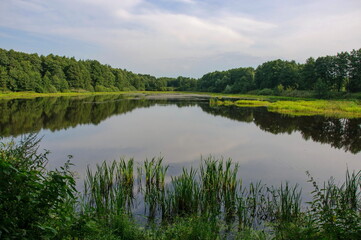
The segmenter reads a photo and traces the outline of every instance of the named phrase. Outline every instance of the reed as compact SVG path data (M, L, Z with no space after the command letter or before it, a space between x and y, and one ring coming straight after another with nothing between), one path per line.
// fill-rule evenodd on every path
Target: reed
M162 166L163 158L161 157L157 158L153 158L150 160L146 159L144 163L144 168L145 186L144 184L145 189L141 188L144 195L144 201L147 206L145 210L148 214L148 218L150 222L154 221L157 213L157 209L162 213L166 213L166 202L165 195L166 197L165 184L165 177L169 166ZM137 174L142 174L143 172L142 170Z
M172 177L171 187L171 191L169 191L169 197L171 200L171 217L181 216L182 217L187 216L198 215L201 201L201 195L199 183L196 180L196 171L192 169L189 170L183 169L183 173L177 177Z
M131 212L134 196L133 190L134 184L134 176L133 172L134 160L132 159L126 161L122 158L119 162L115 161L108 163L105 160L101 165L96 164L96 169L94 173L92 171L88 166L87 171L87 175L84 183L84 187L83 202L84 200L83 208L86 211L94 211L99 216L107 216L123 214L126 210L129 214Z
M266 197L266 188L264 184L260 181L255 183L250 183L248 188L243 187L240 183L239 194L237 198L237 205L238 227L240 231L246 228L258 227L261 223L261 221L265 219L265 209L267 209L266 202L267 204Z
M272 201L270 204L271 208L270 207L271 212L269 214L270 219L275 220L279 222L286 223L292 222L300 216L301 210L301 191L297 185L291 187L287 181L285 184L281 184L280 188L272 188L268 190L271 193Z
M214 217L218 216L220 214L222 203L222 185L223 159L218 160L211 156L206 159L202 159L202 163L200 167L200 187L202 206L201 213L207 215Z
M133 191L136 183L145 205L144 211L149 223L153 226L159 223L164 226L175 223L176 219L183 218L201 218L217 227L221 222L227 228L223 231L230 236L236 236L234 231L235 227L240 235L252 229L258 231L270 227L275 230L276 239L287 239L294 234L299 235L317 232L322 232L326 235L341 235L353 239L354 235L361 232L354 229L361 224L360 215L361 204L360 202L361 172L351 174L347 171L345 183L337 186L332 179L320 187L309 174L310 180L314 187L313 198L309 210L304 211L301 207L301 190L297 185L291 186L288 182L282 183L280 187L268 187L260 181L244 187L242 180L238 177L239 165L233 163L231 159L217 159L211 156L201 160L199 171L192 168L188 170L184 168L181 175L171 178L170 183L165 182L168 166L163 164L163 157L146 160L138 169L138 181L135 182L134 159L127 161L123 159L109 163L105 162L97 166L94 173L88 168L87 178L85 182L85 190L83 200L86 207L84 212L93 212L97 217L105 220L109 224L115 216L121 216L124 212L131 213L136 192Z
M163 158L154 158L146 161L138 167L138 182L135 177L133 159L99 163L93 171L88 166L83 196L76 199L75 180L69 169L70 163L65 164L60 170L48 171L45 167L47 161L46 154L37 154L37 140L31 136L18 144L11 142L0 146L0 217L0 235L5 239L35 239L39 238L50 239L274 239L278 240L293 239L361 239L361 172L346 172L345 182L339 184L332 178L320 186L308 172L309 180L313 186L312 201L301 207L301 190L298 185L292 186L287 182L278 187L268 187L261 182L251 183L247 186L243 185L242 180L237 177L239 166L231 161L210 157L203 159L199 171L192 168L189 170L183 169L181 176L173 177L167 185L165 177L169 166L163 165ZM154 228L140 228L134 221L134 217L131 213L134 207L134 198L144 197L147 217ZM140 191L133 191L136 186Z

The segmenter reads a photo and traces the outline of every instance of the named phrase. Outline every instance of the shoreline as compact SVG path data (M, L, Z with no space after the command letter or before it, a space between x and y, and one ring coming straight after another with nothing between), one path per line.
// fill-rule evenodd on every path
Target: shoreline
M43 97L81 97L105 95L125 95L141 97L147 99L167 99L204 98L209 98L211 106L221 106L252 107L266 107L269 111L294 116L308 116L319 115L327 117L346 118L361 118L361 101L357 100L341 99L343 100L329 100L302 98L297 98L278 96L262 96L256 95L234 94L211 93L205 92L180 92L158 91L127 91L125 92L77 92L55 93L16 92L0 93L0 100L23 99L29 99Z

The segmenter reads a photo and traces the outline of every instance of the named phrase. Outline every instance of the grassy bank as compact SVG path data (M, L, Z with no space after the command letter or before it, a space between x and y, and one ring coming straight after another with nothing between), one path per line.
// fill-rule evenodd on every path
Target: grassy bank
M142 94L146 95L155 94L160 94L189 95L198 95L210 97L228 98L241 99L264 100L301 100L306 98L283 96L265 96L261 95L241 94L228 94L222 93L200 92L193 92L171 91L131 91L109 92L90 92L83 90L71 92L44 93L28 92L0 92L0 99L5 99L26 98L47 97L70 96L78 96L101 95L108 95L131 94Z
M172 176L170 182L166 182L168 166L163 164L162 158L147 160L137 167L133 159L100 163L93 171L88 169L83 192L77 192L70 162L58 170L50 171L45 168L48 161L46 153L37 153L37 136L31 135L18 144L12 142L0 144L0 236L5 239L180 239L349 239L358 239L361 234L361 200L360 195L361 173L347 173L345 182L337 185L333 179L320 186L309 174L309 182L313 185L312 202L302 208L301 188L284 183L280 186L268 186L260 182L244 185L238 175L239 166L230 160L217 159L210 157L203 159L200 169L183 170L181 176ZM136 223L133 211L138 207L140 202L144 203L143 224Z
M227 106L250 107L267 107L268 111L297 116L304 116L319 115L331 117L346 118L361 118L361 101L344 101L322 100L312 100L306 101L302 100L290 101L276 101L244 100L231 101L214 99L211 103L215 106Z
M83 96L104 95L115 95L131 93L143 93L141 92L93 92L81 91L79 92L69 92L59 93L61 92L55 93L46 93L26 92L6 92L0 93L0 99L28 99L40 97L56 97L67 96L71 97L78 96Z
M301 116L320 115L332 117L347 118L361 118L361 100L325 100L309 99L289 97L279 96L268 96L254 95L232 94L209 93L199 92L181 92L159 91L131 91L129 92L79 92L57 93L46 93L24 92L16 92L0 93L0 99L18 99L42 97L54 97L67 96L71 97L80 96L103 95L117 95L121 94L126 95L140 95L144 96L155 95L185 95L204 96L213 98L209 103L213 106L225 106L254 107L267 107L268 111L297 116Z

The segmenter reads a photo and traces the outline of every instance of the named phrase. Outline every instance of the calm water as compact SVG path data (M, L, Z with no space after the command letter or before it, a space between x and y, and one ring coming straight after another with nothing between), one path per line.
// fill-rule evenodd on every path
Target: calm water
M104 160L115 160L122 156L127 158L134 157L139 164L145 159L164 155L164 162L170 165L169 174L178 175L183 167L198 166L201 156L213 155L220 157L231 158L240 164L240 175L245 182L260 180L268 184L278 185L283 181L300 184L306 192L310 190L305 172L307 170L321 182L332 176L340 180L344 179L346 169L361 170L361 119L339 119L319 117L291 117L269 112L263 108L211 107L208 99L196 97L178 99L171 97L163 99L138 97L131 99L121 96L98 96L75 98L64 97L56 98L40 98L29 100L0 100L0 136L7 138L20 136L30 132L37 132L43 137L41 148L51 150L49 167L53 168L62 165L66 160L68 155L73 155L74 170L78 173L80 180L84 176L87 165L94 166Z

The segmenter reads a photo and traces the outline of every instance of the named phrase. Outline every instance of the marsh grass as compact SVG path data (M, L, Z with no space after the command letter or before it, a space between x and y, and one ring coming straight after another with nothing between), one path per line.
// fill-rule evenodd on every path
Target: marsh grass
M93 171L89 166L84 184L84 191L80 198L74 187L75 182L69 170L70 164L66 165L58 171L46 171L45 165L47 161L46 154L37 154L37 141L33 136L18 145L12 143L0 145L0 214L0 233L4 239L23 238L32 239L36 237L44 239L267 239L361 239L361 172L347 172L345 182L338 184L332 179L320 186L308 172L309 180L313 187L312 201L302 205L301 190L297 185L292 186L287 182L278 187L268 186L260 182L244 185L238 175L239 166L230 160L218 159L211 156L201 160L199 169L184 169L181 175L171 177L170 181L166 182L168 166L163 164L163 158L154 158L139 165L136 173L133 159L99 163ZM134 221L133 213L135 206L134 201L138 198L145 203L145 215L149 224L141 229Z
M302 100L292 101L276 101L272 102L268 101L252 100L242 100L232 101L226 100L224 101L220 100L214 99L210 101L210 106L227 106L250 107L267 107L268 111L275 112L296 116L304 116L321 115L330 117L351 118L361 118L361 105L359 101L344 101L322 100L312 100L306 101Z
M126 210L129 214L132 208L134 196L133 190L134 186L134 160L132 159L125 161L124 159L120 159L120 161L114 161L110 163L105 161L101 164L96 166L94 174L88 166L87 175L84 183L83 206L83 212L95 211L98 216L109 216L123 214Z
M238 176L239 165L233 163L231 159L217 159L210 156L201 160L200 169L183 169L182 174L171 178L169 183L165 182L168 166L163 164L163 158L153 158L144 162L138 169L138 184L145 206L144 212L148 220L149 227L155 231L159 230L158 225L164 226L165 231L173 231L166 227L174 225L181 218L199 218L214 225L214 234L227 234L233 238L237 235L241 236L250 229L257 231L266 230L270 233L274 232L277 239L288 239L292 236L307 236L311 239L316 239L321 233L326 236L346 236L353 240L359 232L356 227L360 226L360 172L356 174L347 172L345 183L338 187L331 178L321 189L309 174L310 180L315 189L312 193L313 201L309 203L309 208L302 208L301 189L296 185L292 186L286 182L279 187L267 186L261 182L251 183L247 186L242 185L242 181ZM119 162L99 164L94 174L89 171L86 182L86 193L88 205L95 209L95 213L100 216L108 216L116 213L131 212L135 180L133 169L134 163L132 159L127 162L123 160Z
M145 213L148 213L148 219L150 223L154 221L157 213L159 211L162 215L164 219L166 211L166 204L167 200L165 199L166 195L165 186L165 181L166 173L168 169L168 166L163 166L162 162L164 162L162 157L154 158L150 160L146 159L143 166L144 170L141 168L138 169L138 174L141 180L144 173L144 177L145 185L141 184L141 190L144 195L144 201L146 204Z

